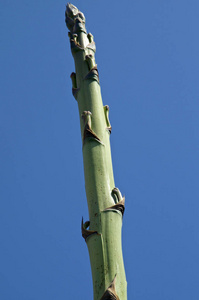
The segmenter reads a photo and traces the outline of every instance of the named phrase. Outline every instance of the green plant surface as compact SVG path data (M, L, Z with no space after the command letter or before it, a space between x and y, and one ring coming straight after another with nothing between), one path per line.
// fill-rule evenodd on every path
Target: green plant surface
M82 219L82 234L88 247L92 272L94 300L105 299L114 299L127 300L127 287L123 259L121 243L121 237L122 221L124 209L124 200L118 188L115 187L112 164L110 144L110 139L111 127L109 119L109 106L103 106L98 71L95 59L95 53L96 49L92 34L87 33L85 26L85 17L76 7L68 3L66 9L66 24L69 30L69 34L71 49L75 64L76 73L71 73L72 85L72 92L78 104L81 130L86 194L89 213L89 221L84 223Z

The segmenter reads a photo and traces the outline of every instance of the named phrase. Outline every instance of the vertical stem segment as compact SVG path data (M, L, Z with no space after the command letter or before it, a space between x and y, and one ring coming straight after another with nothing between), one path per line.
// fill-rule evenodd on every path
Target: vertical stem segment
M72 92L78 104L80 120L83 149L83 154L85 182L90 221L82 222L82 235L87 243L91 264L93 283L94 300L113 299L127 300L126 281L121 244L121 235L122 221L124 209L124 199L121 195L119 189L115 187L112 166L110 143L111 126L109 120L109 108L107 105L103 107L97 66L95 62L95 53L96 49L92 34L87 33L85 26L85 18L83 13L79 11L76 7L68 2L65 15L66 24L69 30L69 35L72 54L74 58L76 73L71 73L72 85Z

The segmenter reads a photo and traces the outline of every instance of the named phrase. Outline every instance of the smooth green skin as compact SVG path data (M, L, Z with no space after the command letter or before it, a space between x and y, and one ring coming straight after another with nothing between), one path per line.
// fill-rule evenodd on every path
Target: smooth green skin
M85 55L92 54L94 58L94 51L90 49L86 48L89 42L86 32L80 31L76 32L72 31L71 34L77 34L77 42L85 49L77 51L72 51L75 63L76 75L76 83L74 79L73 82L79 90L76 97L78 104L83 145L83 158L84 164L85 184L89 213L90 223L89 230L93 230L98 232L98 234L93 234L87 237L86 241L89 251L93 281L94 300L100 300L102 296L116 275L116 282L115 289L120 300L127 300L127 286L124 268L121 242L122 214L117 210L113 209L104 211L108 207L113 206L115 202L111 194L112 191L115 186L114 181L110 145L110 134L107 128L107 120L105 116L104 109L102 102L100 86L98 82L92 78L90 79L84 79L89 72L89 66ZM83 111L89 111L92 113L90 122L92 129L101 142L91 138L87 138L83 141L85 126L85 121L82 117ZM75 38L72 35L71 39ZM95 65L95 60L92 64Z

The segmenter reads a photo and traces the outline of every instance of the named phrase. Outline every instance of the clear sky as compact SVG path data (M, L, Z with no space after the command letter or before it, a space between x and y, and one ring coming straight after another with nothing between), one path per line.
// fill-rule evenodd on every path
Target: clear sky
M112 127L111 142L114 173L116 185L126 197L126 208L123 225L123 250L128 286L128 300L199 300L199 129L199 41L198 37L199 23L199 0L168 0L78 1L73 2L86 16L87 30L94 35L97 48L96 59L99 70L103 101L110 106L110 119ZM0 65L0 225L0 300L41 300L92 299L92 283L89 259L86 243L81 236L81 218L88 219L88 213L85 193L80 128L77 104L72 95L70 74L75 70L64 19L66 1L43 0L27 1L1 0L0 5Z

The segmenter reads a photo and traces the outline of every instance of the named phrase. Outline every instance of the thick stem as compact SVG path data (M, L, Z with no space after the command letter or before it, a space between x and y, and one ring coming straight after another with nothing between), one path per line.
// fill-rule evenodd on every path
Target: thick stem
M82 224L82 234L86 241L89 251L93 281L94 300L109 299L107 295L113 299L127 300L126 281L121 244L121 236L122 220L124 208L124 202L119 191L115 186L114 181L110 145L110 137L111 127L108 116L109 108L108 106L103 107L97 67L95 60L95 45L92 34L87 34L85 26L85 16L76 7L68 2L66 10L66 24L70 32L69 33L71 48L75 63L76 74L72 72L71 76L73 87L73 93L78 103L79 110L83 151L85 182L90 221Z

